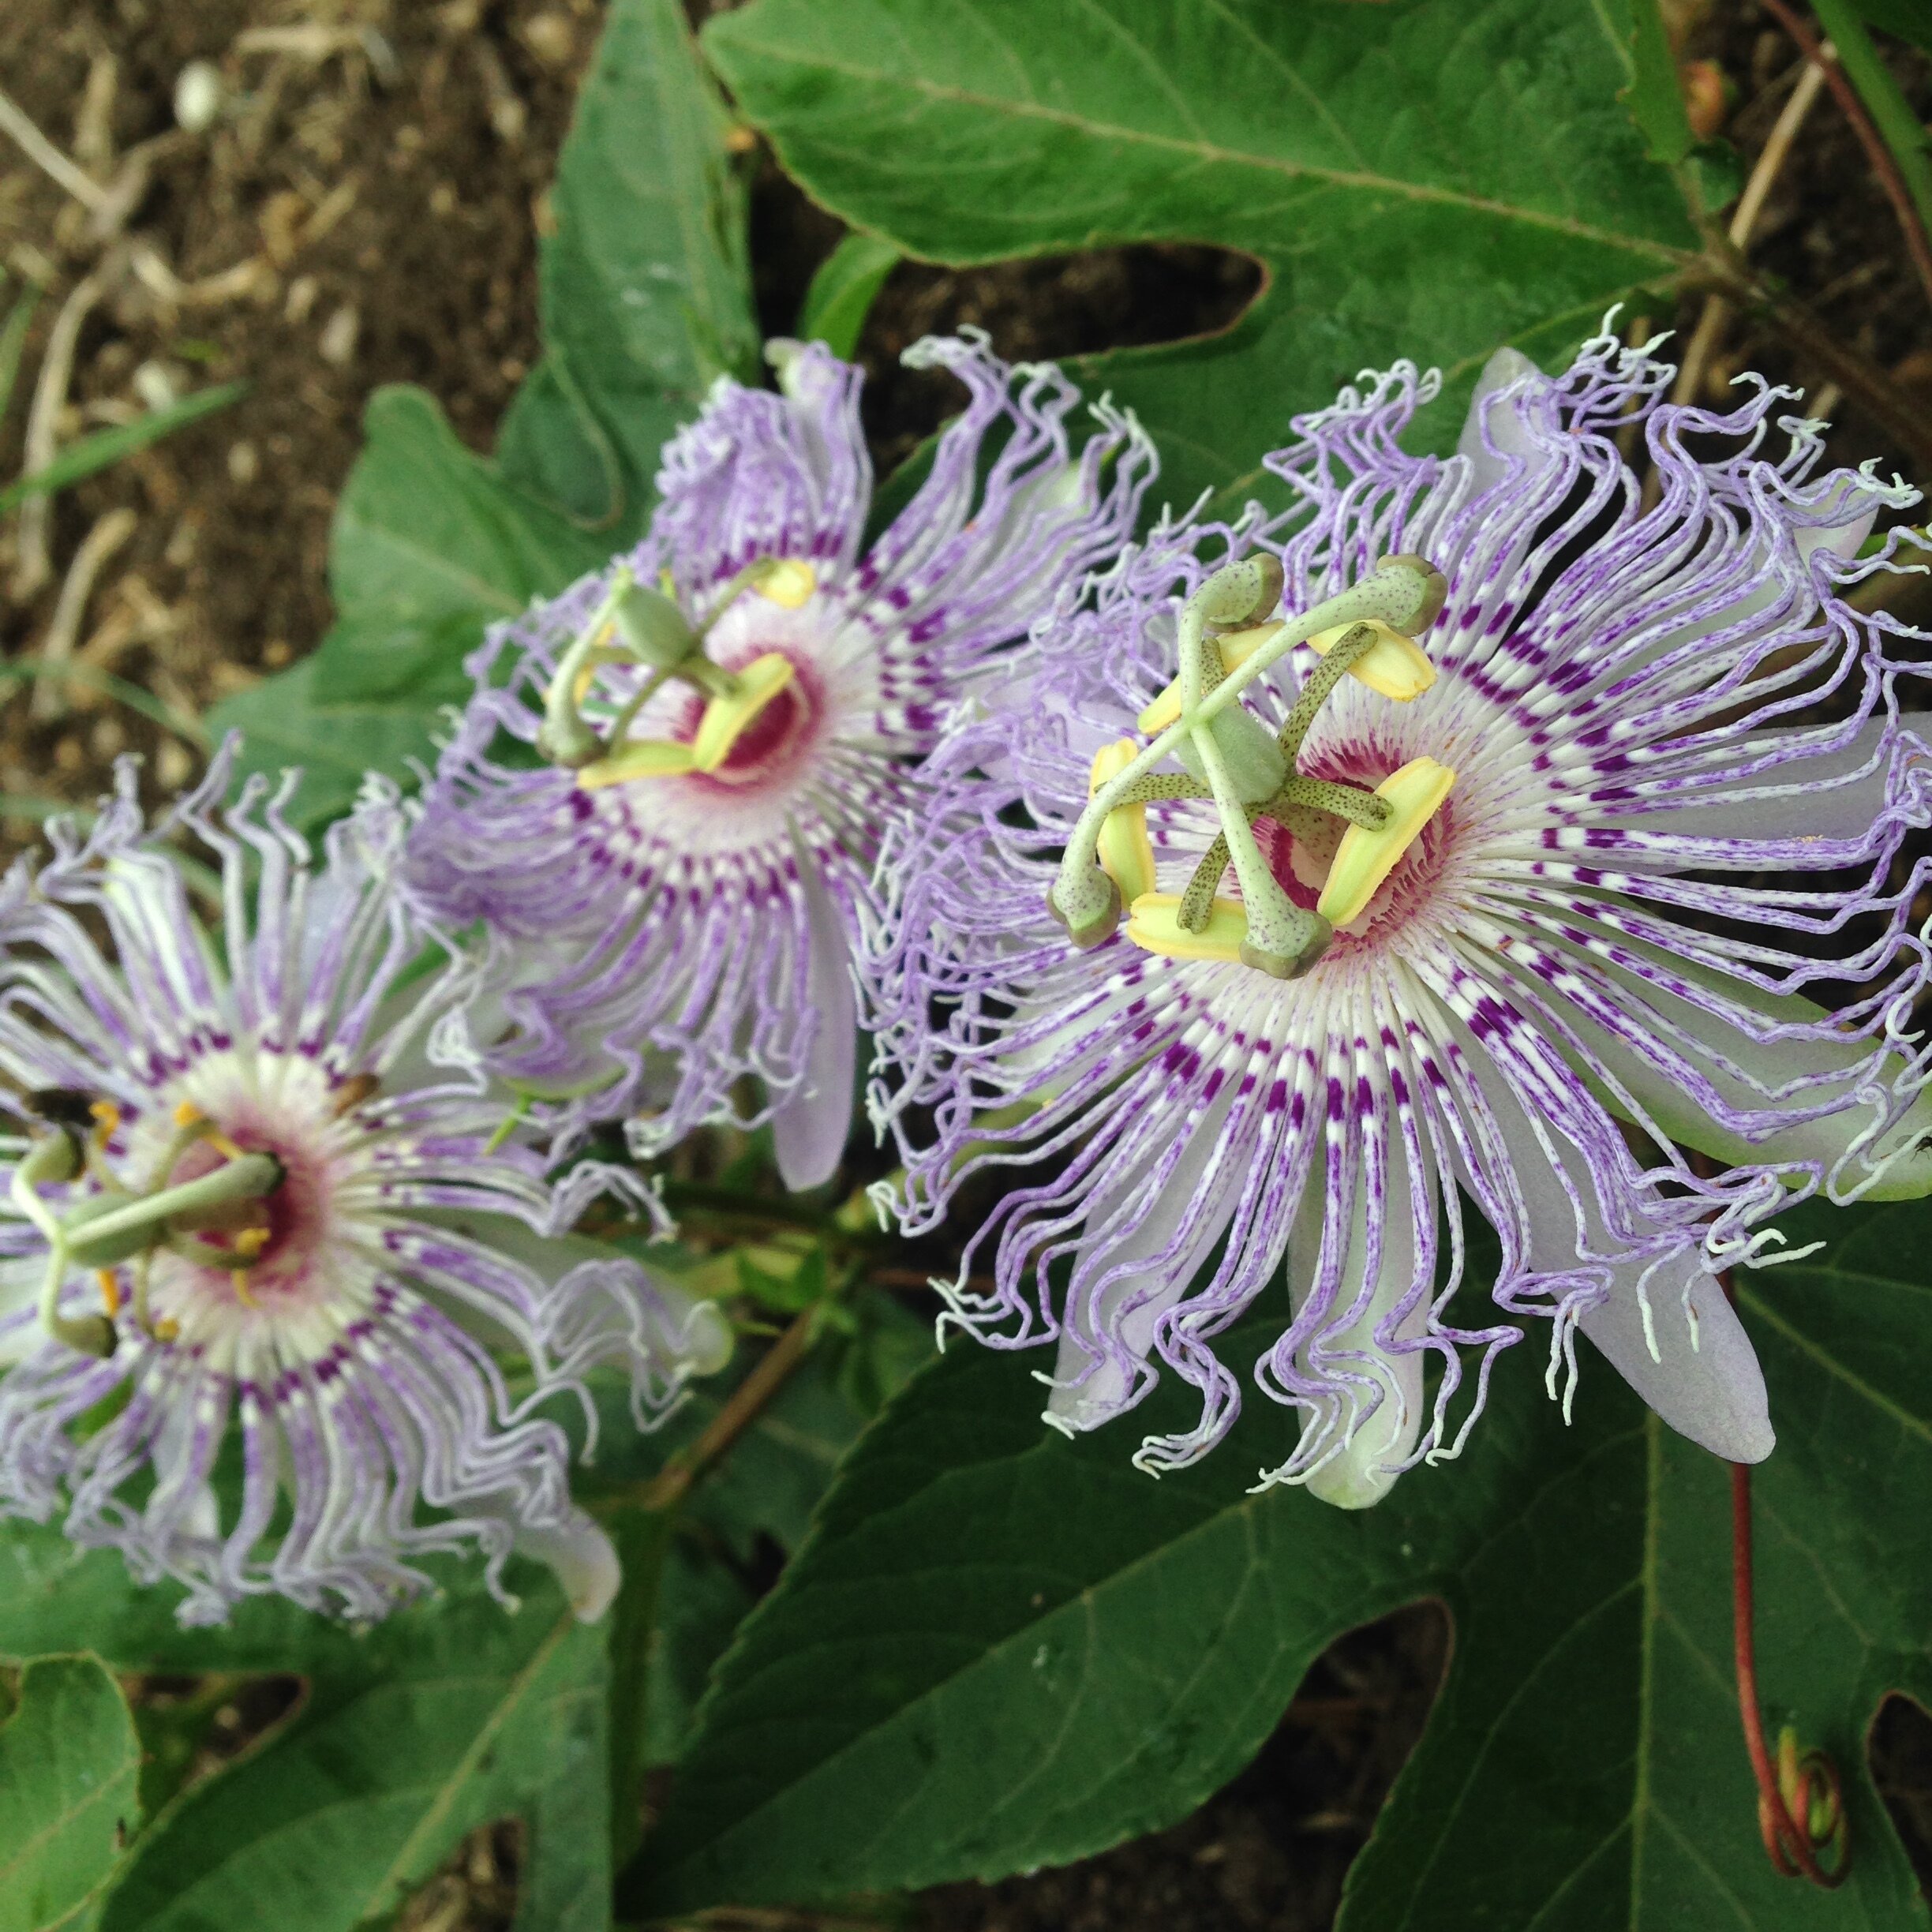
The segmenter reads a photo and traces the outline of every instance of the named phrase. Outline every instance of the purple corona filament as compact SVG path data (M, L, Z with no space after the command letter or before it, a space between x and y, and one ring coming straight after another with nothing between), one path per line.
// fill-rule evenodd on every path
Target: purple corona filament
M394 803L374 796L331 830L317 863L253 779L232 811L216 807L230 768L226 756L163 827L144 828L129 764L85 839L57 821L48 863L17 863L0 886L0 1068L21 1133L7 1160L14 1219L0 1222L0 1510L62 1524L77 1545L118 1548L137 1578L185 1585L184 1622L219 1622L239 1598L266 1591L358 1620L376 1618L428 1584L419 1559L434 1552L481 1552L493 1588L513 1551L549 1563L584 1616L600 1613L616 1583L611 1545L569 1496L570 1440L549 1410L588 1396L582 1377L600 1364L628 1370L639 1425L663 1414L688 1376L728 1350L721 1318L635 1264L561 1233L610 1174L586 1166L554 1188L537 1151L496 1134L503 1114L466 1037L477 972L459 956L425 972L425 940L396 891L404 822ZM198 905L174 842L190 834L215 854L215 904Z
M698 420L668 446L650 534L610 568L495 631L471 665L477 689L430 787L413 846L413 888L444 921L498 934L513 961L490 1063L567 1144L590 1122L623 1118L638 1156L661 1153L701 1121L771 1120L782 1174L796 1188L829 1179L846 1140L856 1082L852 954L883 823L921 796L914 768L947 713L992 674L1064 587L1114 553L1131 530L1151 458L1137 429L1102 405L1093 436L1073 436L1077 392L1052 368L1005 368L974 339L924 342L907 360L952 372L965 386L965 410L939 436L928 477L878 537L863 541L873 495L858 413L860 373L815 346L772 344L781 394L719 381Z
M1247 1380L1301 1413L1298 1445L1264 1481L1299 1481L1345 1506L1376 1501L1403 1469L1461 1447L1499 1354L1547 1317L1552 1393L1574 1386L1579 1331L1673 1426L1727 1458L1761 1459L1774 1441L1761 1372L1716 1271L1777 1259L1767 1219L1799 1197L1916 1195L1932 1182L1925 1051L1908 1022L1928 973L1904 840L1932 820L1932 754L1899 715L1917 634L1855 609L1848 594L1898 548L1858 561L1877 511L1916 498L1866 472L1818 474L1820 425L1774 414L1788 394L1750 380L1728 414L1665 404L1671 369L1603 337L1553 379L1510 350L1490 363L1453 459L1410 456L1397 438L1437 383L1403 364L1294 425L1297 440L1268 461L1294 505L1279 518L1168 523L1061 609L977 716L960 717L928 766L934 803L889 841L867 975L882 1044L871 1105L904 1157L904 1187L884 1192L910 1234L931 1229L961 1181L995 1166L1014 1181L972 1237L945 1318L1000 1347L1056 1342L1048 1420L1084 1430L1122 1414L1170 1372L1200 1391L1197 1425L1144 1441L1136 1459L1154 1472L1193 1462L1230 1427ZM1171 687L1233 556L1279 560L1279 653L1233 697L1256 772L1235 826L1286 949L1246 946L1256 897L1215 854L1229 797L1143 756L1162 723L1205 701ZM1287 761L1261 756L1321 664L1304 626L1395 565L1447 578L1440 612L1391 647L1394 682L1339 676ZM1387 816L1365 796L1418 769L1432 777L1381 871L1357 862ZM1462 1284L1470 1208L1494 1229L1502 1256L1481 1316ZM1252 1307L1279 1312L1273 1345L1236 1360L1218 1337ZM1650 507L1617 444L1644 436L1661 491ZM1225 646L1228 683L1256 635Z

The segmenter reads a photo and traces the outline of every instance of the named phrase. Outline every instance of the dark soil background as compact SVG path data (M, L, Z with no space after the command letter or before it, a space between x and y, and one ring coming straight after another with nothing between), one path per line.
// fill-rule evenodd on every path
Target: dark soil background
M0 0L0 88L98 182L130 183L126 215L110 234L0 134L0 306L29 281L46 289L0 440L0 481L19 473L30 397L63 309L77 328L57 429L61 442L219 379L251 384L242 402L59 497L39 543L17 516L0 528L0 653L28 658L61 626L82 668L140 683L175 714L170 732L84 685L13 689L0 707L0 845L17 844L54 801L93 799L118 753L139 748L156 796L176 789L200 767L202 710L312 646L328 623L327 533L370 390L390 380L425 384L479 451L537 354L534 260L549 180L602 10L593 0ZM934 1932L1312 1932L1331 1923L1346 1870L1425 1721L1451 1642L1446 1616L1421 1606L1350 1635L1319 1663L1256 1762L1186 1822L1099 1858L990 1887L953 1886L837 1923L919 1924ZM977 323L1009 358L1047 357L1213 331L1237 316L1259 282L1252 263L1208 249L1125 249L953 272L911 263L894 271L865 331L866 423L882 475L952 406L946 379L899 370L897 354L923 334ZM1751 259L1785 279L1834 330L1921 398L1932 399L1932 328L1888 205L1829 95L1816 105L1750 240ZM1753 161L1801 73L1795 47L1751 0L1676 0L1686 55L1713 62L1727 99L1721 130ZM769 333L791 328L811 274L842 230L754 152L753 241L760 316ZM477 1932L508 1926L515 1897L516 1832L503 1826L474 1835L403 1915L414 1932ZM1873 1761L1923 1878L1932 1876L1932 1721L1895 1699L1874 1727ZM1713 402L1745 367L1829 396L1778 339L1735 323L1717 338L1698 392ZM289 1686L238 1689L197 1765L209 1769L286 1707ZM1912 473L1888 429L1842 406L1829 456ZM221 107L203 133L177 125L177 80L192 61L211 63ZM1921 113L1932 113L1932 64L1899 49L1893 62ZM833 1921L762 1913L713 1923L805 1927ZM133 1687L159 1707L194 1688L156 1679ZM1647 319L1689 339L1702 306Z

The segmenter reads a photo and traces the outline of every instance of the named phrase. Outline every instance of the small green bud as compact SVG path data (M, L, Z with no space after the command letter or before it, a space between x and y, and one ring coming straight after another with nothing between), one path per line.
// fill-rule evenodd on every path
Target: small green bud
M611 616L625 646L640 662L659 670L675 670L698 648L695 634L676 603L657 592L633 582L623 588L616 598Z

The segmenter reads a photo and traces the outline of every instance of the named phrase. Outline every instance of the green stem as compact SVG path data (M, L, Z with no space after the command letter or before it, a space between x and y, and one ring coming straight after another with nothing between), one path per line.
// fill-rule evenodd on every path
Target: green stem
M1192 874L1182 898L1178 916L1178 923L1185 930L1196 933L1204 930L1211 915L1213 897L1230 862L1230 846L1225 833L1219 832Z
M676 1505L661 1509L627 1510L609 1525L621 1564L623 1578L608 1627L610 1827L613 1870L621 1868L635 1852L642 1833L642 1788L646 1761L650 1681L663 1575L678 1516Z
M1367 624L1357 624L1338 639L1317 665L1280 728L1278 742L1291 770L1297 767L1301 748L1316 715L1349 669L1374 647L1377 634Z
M1896 163L1923 226L1932 232L1932 159L1927 157L1925 130L1876 47L1852 0L1812 0L1813 10L1837 49L1841 66L1864 103Z

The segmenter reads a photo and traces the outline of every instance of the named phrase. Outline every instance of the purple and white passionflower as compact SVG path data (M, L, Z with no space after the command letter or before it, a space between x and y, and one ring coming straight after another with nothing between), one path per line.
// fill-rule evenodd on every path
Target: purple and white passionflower
M144 829L129 766L87 836L57 821L49 863L17 862L0 886L0 1072L21 1136L6 1144L11 1219L0 1223L0 1511L63 1522L75 1544L118 1548L137 1579L185 1584L184 1622L220 1621L241 1597L267 1591L361 1620L378 1616L428 1582L416 1560L430 1552L481 1549L492 1586L513 1549L551 1564L582 1615L598 1615L616 1584L610 1544L569 1496L569 1438L541 1409L560 1395L586 1400L585 1372L605 1363L628 1369L640 1425L729 1349L721 1318L626 1260L560 1234L611 1175L587 1166L553 1188L536 1151L498 1139L504 1099L490 1093L463 1030L477 969L459 957L437 965L395 890L404 832L401 811L376 797L331 830L319 865L252 780L234 810L219 811L226 758L167 826ZM219 920L204 919L169 834L196 835L219 860Z
M908 1166L897 1208L909 1232L930 1227L964 1176L1037 1163L973 1237L945 1318L1003 1347L1058 1340L1048 1420L1085 1430L1135 1406L1166 1366L1201 1392L1198 1426L1145 1441L1136 1459L1154 1472L1195 1460L1230 1426L1241 1387L1214 1340L1261 1295L1280 1298L1281 1331L1252 1370L1263 1391L1301 1413L1298 1446L1264 1481L1297 1481L1348 1507L1376 1501L1406 1466L1458 1451L1520 1315L1551 1317L1550 1387L1574 1383L1578 1329L1669 1424L1728 1458L1758 1460L1773 1446L1762 1374L1717 1271L1773 1259L1765 1219L1808 1192L1892 1198L1932 1185L1925 1053L1904 1030L1928 964L1908 915L1924 871L1900 853L1908 831L1932 822L1932 754L1898 715L1899 628L1846 601L1877 508L1915 499L1861 472L1817 475L1819 425L1782 417L1788 452L1764 456L1781 392L1758 384L1729 415L1664 403L1671 369L1605 337L1553 379L1509 350L1490 363L1455 458L1411 457L1396 437L1437 383L1404 364L1294 425L1298 440L1268 461L1294 502L1280 518L1165 526L1039 631L1009 687L960 717L928 766L934 805L891 839L878 875L891 900L868 968L890 1083L872 1090ZM1449 1306L1464 1269L1464 1196L1500 1238L1492 1323L1458 1327ZM1649 507L1615 439L1644 435L1661 490ZM1477 1365L1473 1397L1451 1421L1466 1352Z
M635 552L492 635L470 665L477 691L429 788L414 847L413 886L440 919L500 934L518 963L489 1061L568 1140L588 1121L627 1118L634 1151L656 1155L705 1120L771 1118L781 1174L794 1188L819 1184L836 1169L851 1121L856 1042L851 958L882 824L918 796L913 763L932 743L938 720L1070 584L1115 552L1131 530L1151 458L1136 428L1101 405L1098 431L1076 451L1068 421L1079 394L1051 367L1005 368L976 340L927 340L907 361L952 371L968 391L965 410L940 436L928 478L879 537L864 544L872 486L859 418L859 372L814 345L770 344L781 394L719 381L699 418L667 446L651 532Z

